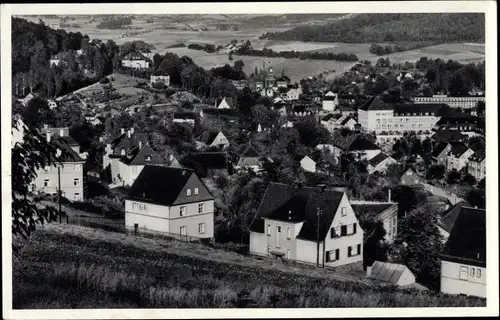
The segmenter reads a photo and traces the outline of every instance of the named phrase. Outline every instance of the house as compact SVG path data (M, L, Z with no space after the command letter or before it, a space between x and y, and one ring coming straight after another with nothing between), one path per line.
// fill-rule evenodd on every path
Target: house
M93 116L86 116L85 119L87 122L94 126L96 126L102 124L101 119L100 121L97 117Z
M387 262L375 261L372 266L367 268L367 278L382 282L385 282L395 286L402 287L411 286L415 284L416 277L410 270L409 268L404 265L392 263Z
M60 135L63 131L53 135L50 130L45 130L45 135L48 143L53 144L58 150L56 156L62 164L55 163L50 166L46 166L37 170L36 176L29 189L34 192L56 195L60 184L61 195L71 201L80 201L84 199L84 186L86 174L84 174L85 166L85 160L79 154L79 149L75 145L77 145L71 137Z
M171 86L170 85L170 77L165 71L161 70L157 70L157 71L153 73L150 77L150 82L151 86L153 86L157 83L161 82L167 87Z
M460 132L455 130L437 130L433 136L431 138L435 143L442 142L448 143L453 142L465 142L468 137Z
M448 209L438 214L438 221L437 225L440 232L443 238L444 242L448 239L451 231L460 212L462 208L471 206L465 201L461 201Z
M244 88L249 86L249 82L246 80L230 80L230 82L234 85L236 89L241 90L245 89Z
M330 114L325 115L321 120L321 125L322 125L328 130L331 132L332 132L337 129L338 129L338 123L337 121L341 116L337 114L328 113Z
M131 128L125 132L125 128L121 128L121 132L119 136L109 143L106 144L106 150L103 156L103 161L102 165L104 170L110 170L109 174L112 182L118 183L118 175L120 172L120 159L128 156L136 147L146 145L148 141L146 133L135 132L134 128Z
M290 88L286 91L285 95L285 99L288 101L300 100L299 99L299 98L302 93L302 88L300 85L296 88Z
M155 232L186 239L192 237L196 239L209 239L214 237L214 197L205 185L192 170L162 166L146 165L142 170L132 186L128 195L125 200L125 227L141 232Z
M24 135L25 131L27 128L20 115L14 115L13 120L16 123L12 130L11 148L14 148L15 144L18 143L22 143L24 139Z
M151 147L147 142L144 146L140 140L139 145L131 150L126 156L120 158L117 167L119 169L112 172L113 175L112 180L124 186L131 186L137 178L144 166L149 164L154 165L159 165L164 164L162 157L155 151Z
M262 164L261 157L260 153L251 145L249 145L241 155L235 167L236 170L247 169L249 169L255 172L259 172L262 168Z
M453 108L459 108L463 110L466 109L471 109L475 108L478 102L485 102L485 96L465 97L449 97L445 95L434 95L431 97L421 97L423 96L414 97L413 100L415 104L429 104L442 103L447 105Z
M451 294L463 294L482 297L486 297L486 211L483 209L478 209L463 207L459 212L444 248L441 258L441 292Z
M340 155L345 153L354 155L358 159L363 159L370 160L381 152L381 148L376 144L362 135L357 134L351 135L341 140L336 141L333 143L334 151L334 156L340 157Z
M217 132L215 131L205 131L200 137L200 142L207 146L214 147L218 147L222 149L229 147L229 142L227 138L223 133L222 131Z
M234 108L234 103L233 98L229 97L224 97L221 99L216 99L215 103L215 107L218 109L229 109Z
M340 127L346 128L352 130L354 130L357 124L356 120L353 117L349 116L342 115L337 121L337 122Z
M409 168L401 175L400 180L401 185L405 185L410 186L418 184L421 184L425 182L425 179L421 177L416 173L414 169L410 168Z
M150 67L149 59L139 52L129 52L121 61L121 63L123 67L131 68L136 69L146 69Z
M486 167L486 161L485 152L474 152L474 154L473 155L469 157L467 165L467 172L476 178L477 181L480 181L485 178L486 172L485 173Z
M362 254L363 232L349 202L345 188L335 189L304 187L300 185L294 186L271 182L268 186L257 213L250 228L250 253L256 255L282 257L290 260L329 267L335 267L354 263L362 261Z
M446 167L447 163L448 154L451 149L451 144L449 143L444 142L440 142L436 144L436 145L433 149L433 150L431 154L431 163L434 165L441 165L445 167Z
M446 170L450 171L454 170L459 171L463 168L465 168L468 162L470 157L475 153L463 143L452 142L450 143L451 147L447 157Z
M371 229L375 228L375 223L382 222L384 228L387 233L384 239L387 243L391 243L396 239L398 230L398 204L390 200L390 195L388 201L384 202L367 201L359 200L351 200L351 205L360 223L365 231L365 235L369 235Z
M307 156L301 157L300 161L301 168L308 172L316 172L316 162L306 155Z
M427 202L430 206L434 207L437 212L442 212L448 210L453 205L449 199L448 197L436 195L432 195L427 198Z
M384 173L384 175L387 171L388 167L392 164L397 164L398 162L393 158L383 153L379 153L374 157L369 160L368 163L367 169L370 174L372 174L375 172Z
M63 56L62 52L61 52L57 54L52 56L49 61L49 65L52 67L57 66L62 66L64 57Z
M283 75L281 76L275 80L276 86L279 88L287 88L290 82L290 79L287 77Z
M173 117L173 123L186 123L192 126L194 126L196 118L196 116L194 112L174 112Z
M322 101L322 109L329 112L335 112L337 108L339 103L338 94L331 92L333 91L328 91L328 92L324 94Z
M408 72L400 72L397 77L397 79L400 83L401 82L405 80L413 80L413 76Z
M196 153L192 153L187 155L180 160L180 164L185 167L195 170L195 171L200 178L211 177L226 176L232 174L233 172L232 164L226 152L198 152Z
M442 130L457 131L464 134L469 135L475 135L476 130L480 122L480 118L475 116L471 116L460 114L461 115L446 116L442 116L439 120L435 125L435 130Z

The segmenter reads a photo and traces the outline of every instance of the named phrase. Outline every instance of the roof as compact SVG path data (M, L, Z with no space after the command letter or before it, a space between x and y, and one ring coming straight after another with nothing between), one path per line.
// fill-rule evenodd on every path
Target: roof
M127 197L127 199L139 199L142 201L162 205L170 206L176 201L184 187L194 173L193 170L182 168L178 168L155 165L146 165L141 172L133 184ZM198 201L213 200L213 196L209 193L205 193L200 197L192 197L193 200Z
M375 167L383 161L388 158L390 157L382 152L376 155L376 156L369 160L369 164Z
M232 97L225 97L221 98L218 98L216 101L216 105L219 106L221 102L225 99L226 103L232 108L234 107L234 102Z
M112 141L111 145L114 151L114 156L120 156L121 149L125 149L127 152L139 145L139 141L146 145L147 141L147 133L134 132L129 138L127 133L122 134Z
M322 118L322 121L326 121L325 122L330 120L331 119L336 119L336 115L334 114L330 114L332 113L328 114Z
M180 163L188 168L194 165L199 165L207 169L228 169L228 155L224 152L200 152L198 153L192 153L187 155L181 159Z
M146 143L142 148L136 147L130 151L129 155L121 159L120 161L128 165L135 165L158 164L163 164L164 162L161 156L155 151ZM150 160L146 160L149 155L151 158Z
M174 112L174 119L183 119L194 120L196 117L195 113L193 112Z
M358 109L367 111L368 110L393 110L393 106L392 105L385 102L384 102L380 96L374 96L364 103L360 108Z
M464 143L458 142L451 142L450 144L451 146L451 148L450 152L453 156L458 157L459 157L465 153L466 151L470 150Z
M431 155L433 157L438 157L445 149L449 144L450 143L444 142L439 142L434 148Z
M484 160L485 160L485 153L484 151L482 152L476 152L470 157L469 158L470 161L481 162Z
M447 210L441 213L440 214L441 218L439 224L439 226L447 232L450 233L457 218L459 214L463 207L465 207L469 206L468 202L464 201L460 201L460 202L456 204Z
M208 108L203 108L202 110L204 114L210 115L219 116L223 115L233 117L238 117L239 115L239 111L236 109L231 109L233 108L227 109L221 109L210 107Z
M462 207L456 219L448 239L445 245L442 256L443 260L468 264L482 267L486 267L486 211L483 209L478 209L467 207Z
M414 274L404 265L391 263L387 262L375 261L372 266L371 274L367 278L391 283L395 285L397 284L402 275L406 270L412 274Z
M59 137L59 139L60 139L66 143L70 146L79 146L79 143L74 140L71 136L62 136L64 137Z
M85 160L81 158L79 154L72 149L70 145L67 144L65 140L60 137L56 135L51 139L51 143L52 143L62 152L60 160L62 162L84 162Z
M122 59L125 60L147 60L147 59L142 53L138 52L130 52Z
M476 153L480 154L485 153L485 141L482 139L478 139L475 141L471 141L468 143L468 147Z
M200 137L200 141L208 145L212 144L212 143L219 134L222 131L205 131Z
M345 151L351 151L374 150L380 150L380 148L377 144L360 135L352 135L340 141L337 141L333 144Z
M437 126L447 124L453 125L451 124L475 124L479 121L479 117L474 116L470 116L462 115L460 116L442 116L436 124Z
M458 141L462 141L467 138L467 136L458 131L454 130L439 130L431 137L434 139L440 141L447 142Z
M245 158L253 157L260 158L261 156L260 154L254 146L250 145L249 145L241 155L240 157L247 157Z
M278 183L270 182L250 230L254 231L263 230L263 222L265 218L282 221L304 222L298 236L299 239L316 241L317 233L317 214L318 208L323 213L320 217L319 239L323 239L328 235L329 228L332 223L344 193L328 189L323 191L319 188L305 187L299 187Z
M438 116L439 110L447 105L441 104L398 104L394 106L394 112L398 114L406 114L408 117L413 115L418 116L425 115L425 113L430 113Z
M169 75L166 71L162 70L158 69L160 70L155 71L152 75L153 76L169 76Z
M371 218L375 218L381 213L393 206L397 204L395 203L358 203L360 204L355 203L351 203L351 206L357 217L360 218L366 219Z
M340 125L342 125L342 126L346 124L351 120L355 120L351 117L349 116L342 116L345 118L340 121Z

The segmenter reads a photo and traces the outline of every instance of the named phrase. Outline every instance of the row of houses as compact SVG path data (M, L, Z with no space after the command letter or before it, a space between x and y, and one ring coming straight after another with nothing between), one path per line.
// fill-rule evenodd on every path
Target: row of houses
M447 171L459 171L464 170L473 176L479 181L485 178L486 172L486 161L484 145L465 144L464 142L456 141L452 141L448 142L439 142L434 148L432 154L432 164L437 165L441 165L445 167Z

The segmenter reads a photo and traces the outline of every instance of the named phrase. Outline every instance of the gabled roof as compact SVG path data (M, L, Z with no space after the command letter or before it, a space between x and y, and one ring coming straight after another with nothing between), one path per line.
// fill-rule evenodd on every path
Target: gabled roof
M261 166L261 162L260 160L261 156L259 152L251 145L242 153L242 154L239 159L237 165L239 167Z
M142 54L143 53L137 52L130 52L122 59L125 60L146 60L149 59Z
M219 133L223 133L220 131L205 131L200 137L200 141L206 144L207 145L211 145L215 139L219 134Z
M178 168L155 165L146 165L141 172L133 184L127 197L130 200L136 199L142 201L161 205L170 206L176 201L184 187L193 174L195 175L193 170L182 168ZM213 200L213 196L208 192L201 192L199 197L192 196L193 201L198 201Z
M407 172L411 171L412 173L413 171L412 175L416 175L416 170L411 167L408 167L403 173L400 177L401 178L407 174Z
M486 267L486 211L483 209L477 209L466 207L462 207L456 219L448 239L445 245L442 256L443 260L461 263L483 267Z
M369 160L369 164L374 167L375 167L383 161L390 157L382 152L376 155L376 156Z
M337 115L333 114L330 113L328 114L327 115L323 117L321 121L325 121L326 122L332 119L335 119L335 116Z
M438 157L445 149L449 144L450 143L444 142L439 142L434 148L431 155L433 157Z
M353 151L374 150L380 150L380 148L377 144L360 135L351 135L341 141L335 141L334 145L345 151Z
M162 70L158 69L160 70L155 71L152 75L153 76L169 76L169 75L166 71Z
M360 108L358 109L367 111L368 110L393 110L393 105L384 102L381 96L374 96L364 103Z
M484 151L482 152L475 152L470 158L469 156L469 161L482 162L484 159L485 161L485 153Z
M80 157L80 155L73 150L70 145L67 144L65 140L61 139L62 138L56 135L51 139L51 143L62 151L60 160L62 162L84 162L85 160Z
M133 148L139 145L139 140L143 144L147 143L147 133L134 132L129 138L127 133L122 134L112 141L111 145L114 151L114 156L120 156L121 149L126 149L124 150L129 151Z
M196 118L196 116L194 112L174 112L173 118L176 119L191 120L195 120Z
M468 202L464 201L460 201L460 202L456 204L447 210L441 213L440 214L441 218L439 224L439 226L445 230L446 232L450 233L452 229L459 214L463 207L467 207L469 206Z
M135 165L158 164L163 164L164 162L161 156L156 152L147 144L140 148L138 146L131 150L128 156L121 159L120 161L128 165ZM151 160L147 160L148 156L151 157Z
M425 115L425 113L433 114L437 116L441 109L447 106L444 104L396 104L394 108L395 113L401 114L401 113L405 114L409 116L414 116L412 115L418 116Z
M249 145L241 155L240 157L251 158L260 158L261 156L259 152L258 152L254 146L250 145Z
M452 142L450 143L451 147L450 153L455 157L459 157L463 155L466 151L470 150L464 143L458 142Z
M405 271L414 274L404 265L391 263L387 262L375 261L372 266L372 270L368 278L385 282L388 282L396 285L401 277Z
M63 141L67 144L72 147L73 146L79 146L79 143L74 140L71 136L62 136L64 137L59 137L59 139Z
M380 214L386 210L398 204L394 203L351 203L351 206L357 217L363 219L376 218Z
M340 125L344 126L346 124L351 120L355 120L352 117L348 116L342 116L345 118L340 121Z
M225 97L221 98L218 98L216 101L217 108L224 99L228 105L232 108L234 107L234 102L232 97Z
M263 228L264 218L282 221L304 222L298 236L299 239L316 241L317 231L317 215L318 209L323 213L320 216L320 227L319 238L324 239L327 235L343 196L343 192L328 190L323 191L319 188L305 187L299 187L271 182L267 189L251 228L252 231L263 232Z

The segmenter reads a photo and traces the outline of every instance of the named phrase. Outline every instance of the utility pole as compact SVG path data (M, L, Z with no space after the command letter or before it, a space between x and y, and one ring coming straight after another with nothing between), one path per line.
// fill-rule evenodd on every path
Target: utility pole
M320 264L319 261L319 251L320 243L319 236L319 232L320 216L322 215L322 211L320 207L318 205L317 210L317 266L318 268Z
M59 218L59 223L63 222L62 221L62 217L61 216L62 212L61 207L61 181L60 170L60 166L58 166L58 200Z

